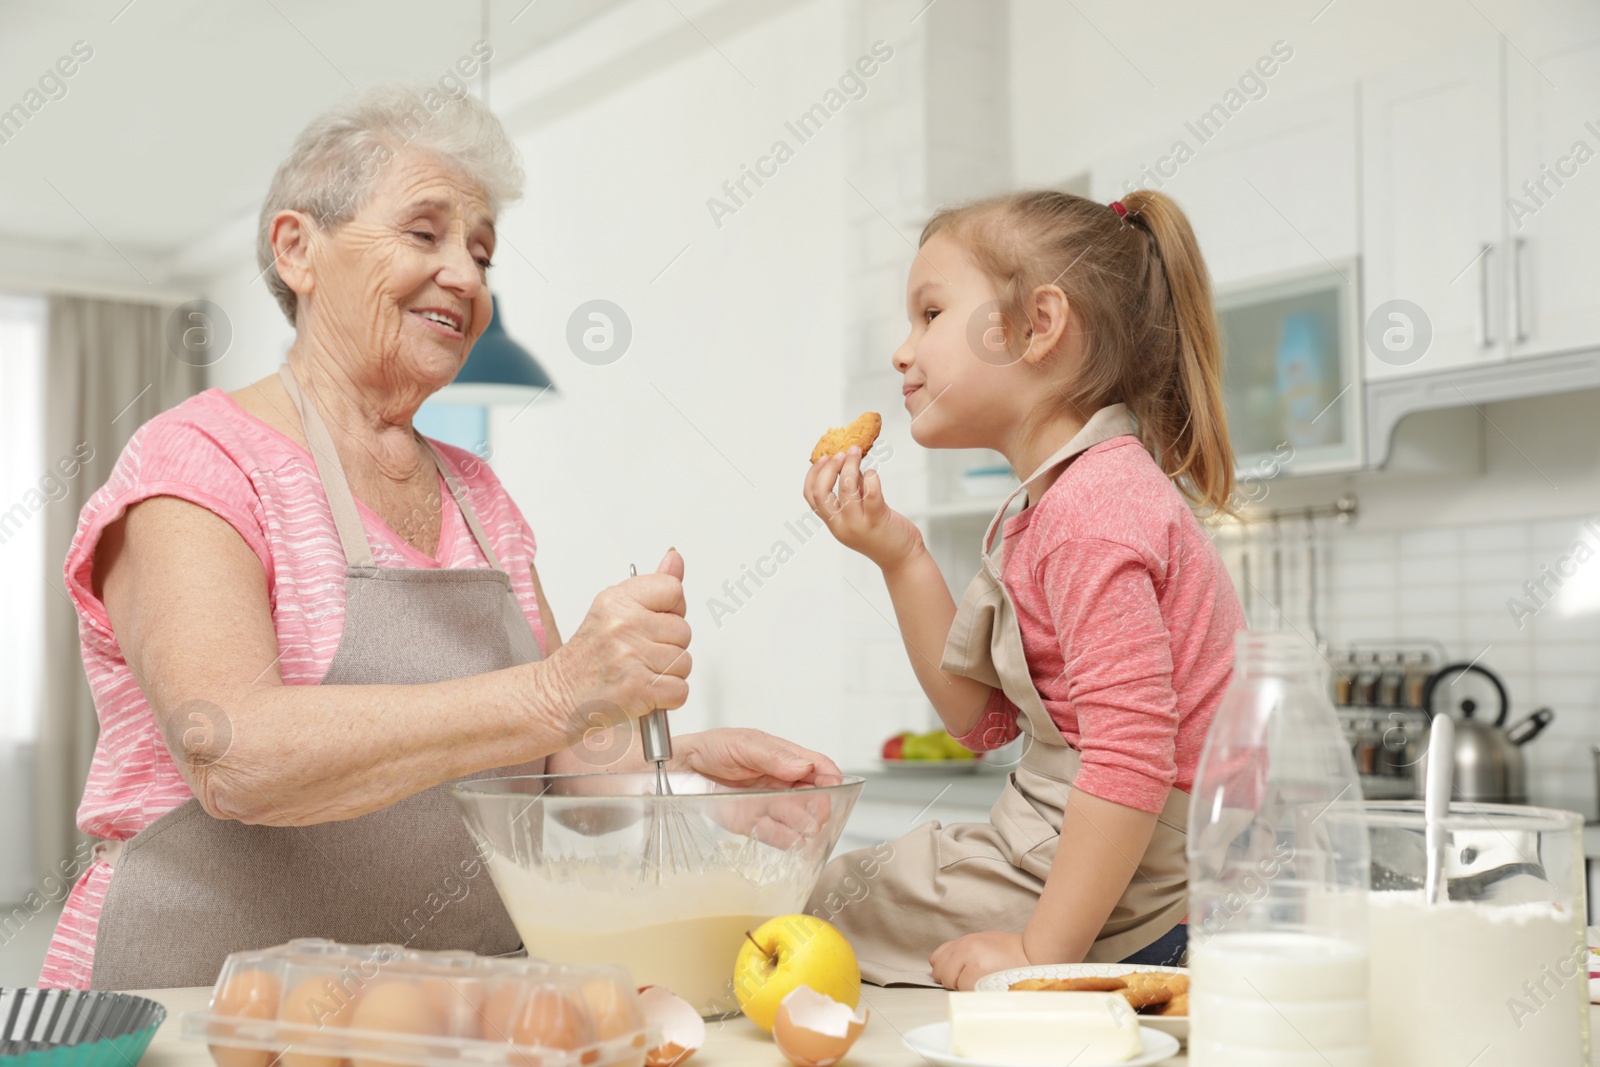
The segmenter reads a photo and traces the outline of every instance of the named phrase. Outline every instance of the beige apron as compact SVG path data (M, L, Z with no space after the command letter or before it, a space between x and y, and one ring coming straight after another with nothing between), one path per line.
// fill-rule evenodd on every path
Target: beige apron
M1012 499L1041 475L1098 443L1138 431L1124 404L1103 408L1000 505L982 543L982 565L959 606L944 652L941 668L1000 688L1020 710L1019 725L1025 737L1024 753L991 811L989 823L924 824L891 844L849 853L830 862L806 910L829 920L850 938L867 982L936 985L928 958L939 945L968 933L987 930L1022 932L1037 905L1056 854L1066 804L1081 761L1049 716L1029 673L1014 605L1004 585L994 542ZM1118 962L1155 942L1182 921L1187 909L1186 835L1189 795L1173 788L1135 874L1086 957L1086 962Z
M103 855L114 867L97 928L91 988L116 989L211 985L228 953L280 944L296 937L321 936L348 943L395 943L423 949L464 949L487 955L519 952L520 939L486 873L445 782L365 816L305 826L267 826L212 818L191 798L123 842L110 842ZM314 404L304 400L287 365L280 374L300 416L346 557L344 626L339 646L321 684L425 684L497 670L541 659L538 643L466 494L427 446L490 568L420 569L377 567L330 435ZM544 759L458 778L542 772Z

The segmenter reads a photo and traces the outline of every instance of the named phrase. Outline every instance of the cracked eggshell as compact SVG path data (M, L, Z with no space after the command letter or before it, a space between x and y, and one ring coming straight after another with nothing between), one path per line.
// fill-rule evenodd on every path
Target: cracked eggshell
M870 1013L866 1008L854 1009L805 985L794 988L780 1003L776 1013L773 1034L779 1049L795 1067L831 1067L847 1054L866 1026Z
M662 1036L661 1044L649 1050L646 1056L646 1067L676 1067L687 1060L703 1046L705 1038L705 1024L699 1013L687 1002L664 986L644 986L639 989L639 1004L647 1021L660 1029Z

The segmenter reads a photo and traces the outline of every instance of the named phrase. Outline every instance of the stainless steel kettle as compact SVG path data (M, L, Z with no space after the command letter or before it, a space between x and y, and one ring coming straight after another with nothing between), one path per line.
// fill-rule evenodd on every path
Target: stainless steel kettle
M1503 728L1511 710L1505 685L1495 673L1476 663L1447 664L1428 679L1423 692L1423 709L1431 721L1434 715L1451 714L1456 720L1452 799L1490 803L1527 803L1526 766L1521 746L1534 738L1555 719L1552 708L1540 708L1508 729ZM1487 693L1484 683L1471 684L1465 691L1455 691L1456 683L1470 676L1482 676L1498 701L1498 711L1493 720L1478 716L1480 697ZM1426 781L1427 752L1418 768L1418 781Z

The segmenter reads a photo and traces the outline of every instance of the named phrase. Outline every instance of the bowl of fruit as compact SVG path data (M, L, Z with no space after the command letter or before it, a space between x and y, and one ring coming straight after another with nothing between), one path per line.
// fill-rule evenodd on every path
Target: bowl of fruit
M881 749L881 764L887 772L903 775L943 775L975 772L982 763L981 755L966 748L946 731L942 729L923 734L906 731L888 739Z

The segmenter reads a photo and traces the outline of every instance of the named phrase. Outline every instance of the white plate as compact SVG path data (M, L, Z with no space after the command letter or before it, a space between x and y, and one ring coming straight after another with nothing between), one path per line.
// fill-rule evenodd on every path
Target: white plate
M895 760L880 759L879 764L888 774L906 777L947 777L951 775L975 773L983 764L982 759Z
M1016 1067L1006 1062L972 1059L950 1052L950 1022L939 1022L911 1029L903 1037L903 1045L942 1067ZM1178 1040L1170 1035L1141 1025L1140 1034L1143 1050L1141 1054L1132 1059L1113 1064L1093 1064L1063 1059L1061 1067L1102 1067L1150 1067L1176 1055L1180 1049Z
M1180 967L1126 964L1060 964L1031 966L992 973L978 980L974 990L981 992L1005 992L1013 983L1030 979L1051 979L1089 977L1116 977L1135 972L1160 972L1188 974L1188 969ZM1187 1041L1189 1029L1188 1016L1167 1016L1139 1015L1140 1026L1158 1030L1181 1041Z

